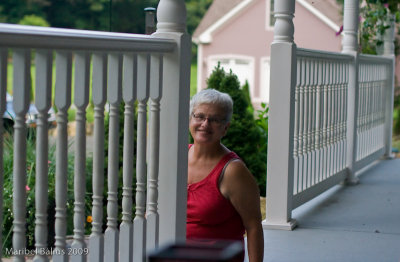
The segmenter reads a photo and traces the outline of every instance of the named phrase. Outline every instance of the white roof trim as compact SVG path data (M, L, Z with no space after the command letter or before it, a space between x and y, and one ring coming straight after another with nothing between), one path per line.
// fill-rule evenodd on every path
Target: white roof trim
M250 4L254 0L244 0L235 7L229 12L214 23L209 27L201 34L199 35L198 39L193 39L195 43L207 44L212 42L212 33L219 28L236 15L241 12L243 8ZM338 25L310 4L304 0L296 0L300 4L308 10L318 18L326 24L336 32L340 31L340 26Z
M320 19L330 27L336 32L337 32L340 30L340 26L339 26L334 22L310 4L304 0L295 0L298 2L304 7L317 17Z
M212 40L212 33L219 28L237 14L245 7L253 1L254 0L245 0L240 3L225 15L223 16L213 24L204 31L198 38L198 42L201 43L210 43Z

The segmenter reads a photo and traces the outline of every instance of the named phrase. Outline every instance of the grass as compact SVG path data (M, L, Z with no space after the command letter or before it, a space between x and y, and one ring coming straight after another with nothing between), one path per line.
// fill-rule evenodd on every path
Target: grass
M397 149L398 153L395 153L396 157L400 157L400 135L396 135L398 136L393 136L392 139L392 147L393 149Z
M196 63L192 63L191 66L191 71L190 88L190 97L197 93L197 65Z
M265 220L266 218L266 198L264 197L260 197L260 206L262 218L262 220Z
M393 137L392 140L392 147L397 149L400 150L400 136L395 136L397 137Z

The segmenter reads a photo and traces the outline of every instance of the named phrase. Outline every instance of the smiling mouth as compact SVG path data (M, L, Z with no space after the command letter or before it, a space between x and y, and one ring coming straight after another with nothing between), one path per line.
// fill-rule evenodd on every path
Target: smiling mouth
M198 132L210 134L211 132L207 130L195 130Z

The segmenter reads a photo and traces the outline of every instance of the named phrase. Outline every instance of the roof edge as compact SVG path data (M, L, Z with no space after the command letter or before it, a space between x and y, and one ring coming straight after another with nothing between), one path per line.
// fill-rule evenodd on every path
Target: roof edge
M323 22L336 32L337 32L340 30L340 26L338 25L325 15L310 4L304 0L295 0L301 5L308 10Z
M240 3L231 10L226 14L219 19L209 27L202 33L197 38L193 38L193 41L197 44L207 44L212 42L212 35L211 35L214 31L218 29L238 14L247 6L255 0L244 0L244 1Z

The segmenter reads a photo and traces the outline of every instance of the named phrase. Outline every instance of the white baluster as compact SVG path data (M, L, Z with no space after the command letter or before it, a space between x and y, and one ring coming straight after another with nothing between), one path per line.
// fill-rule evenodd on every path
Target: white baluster
M146 249L150 252L158 247L159 221L158 206L158 183L159 161L159 147L160 125L160 102L162 95L162 55L151 55L151 63L150 94L151 99L150 110L150 121L151 119L150 128L149 162L148 181L147 210L146 214L147 224L147 242Z
M309 141L310 141L310 153L311 155L309 160L310 168L310 183L309 187L315 184L316 168L315 169L316 147L315 135L316 131L316 106L317 100L316 102L317 82L317 73L318 73L315 59L310 60L311 66L311 80L310 84L311 86L311 114L310 131L311 129Z
M340 77L340 93L339 97L340 105L340 114L339 118L340 126L340 132L339 139L340 143L339 158L339 169L342 170L346 167L344 162L345 156L345 151L346 139L345 135L346 129L346 121L345 123L346 118L345 114L347 106L346 101L347 103L346 92L347 91L346 87L348 83L346 77L347 76L346 71L346 67L347 69L345 62L343 62L340 66L340 72L341 70Z
M119 250L118 239L119 241L118 220L118 188L119 166L119 108L122 94L122 56L118 54L110 54L108 58L108 85L107 94L110 105L109 136L108 161L108 181L107 226L105 233L105 254L104 261L118 261Z
M329 111L328 102L328 87L330 79L329 78L329 64L328 62L324 62L324 76L323 97L323 121L322 136L323 146L322 175L322 179L323 181L326 177L327 179L328 165L328 136L327 132L328 122L328 115Z
M74 195L75 199L74 206L74 239L70 250L71 256L71 261L76 262L85 262L87 254L83 251L86 249L85 237L84 235L85 231L84 227L85 223L85 204L86 180L86 110L89 100L90 61L90 55L85 52L77 52L75 55L75 75L74 98L74 103L77 109L76 114L75 158L74 165Z
M360 155L362 159L365 155L365 142L364 144L365 132L368 118L365 106L368 100L368 85L367 80L365 80L362 92L362 97L360 109L361 113L360 114L361 121L360 136ZM365 65L365 69L367 72L367 68Z
M34 258L34 262L43 262L48 261L48 257L45 253L41 252L47 249L47 239L48 235L47 228L47 217L48 195L48 114L51 104L52 67L53 62L52 52L45 50L37 50L35 58L36 72L36 80L35 105L39 112L39 116L37 120L37 127L36 160L37 166L36 170L35 193L36 212L35 229L35 246L37 251Z
M371 83L371 66L367 64L367 72L368 72L367 76L367 80L366 84L367 84L365 100L365 109L364 107L365 113L365 127L363 143L364 147L364 156L367 156L369 152L369 142L370 144L369 137L369 133L371 122L371 112L372 102L371 104L372 99L371 90L372 92Z
M299 90L299 127L298 144L299 166L298 173L299 171L298 178L298 192L299 192L303 191L304 177L304 169L303 171L304 163L304 137L303 139L304 133L304 120L305 116L304 111L304 100L305 78L306 70L304 58L300 58L302 59L299 59L300 67L303 69L297 73L301 73L301 76Z
M146 106L149 95L149 56L146 54L138 54L138 75L137 98L139 102L138 107L137 136L137 148L136 171L136 212L134 220L134 244L133 257L135 262L145 261L146 249L146 221L145 217L146 201L146 178L147 174L146 161L146 139L147 111Z
M123 58L124 77L123 78L123 98L125 103L124 122L124 140L123 163L123 170L122 215L122 222L120 226L120 261L132 262L133 256L132 249L133 245L133 227L132 220L133 180L134 164L133 159L135 154L134 149L134 122L135 114L134 110L137 88L137 59L136 55L130 54L126 54Z
M316 123L315 142L317 150L316 153L315 165L316 173L316 178L315 182L317 183L321 181L321 166L322 157L321 159L322 149L322 132L323 110L323 96L322 92L323 84L323 64L321 60L318 60L316 67L317 73L317 77L316 84L317 82L316 107Z
M343 168L347 168L347 164L346 161L348 152L347 151L347 143L348 139L347 134L348 125L347 127L348 111L349 106L348 103L349 83L349 73L350 67L348 63L346 63L345 66L345 82L346 84L344 90L344 101L345 107L342 109L344 110L343 115L343 127L344 125L343 134L344 139L343 156ZM357 123L355 123L355 127L353 128L357 129Z
M364 88L364 81L363 76L364 68L363 64L359 64L359 92L357 108L357 114L355 119L356 125L356 135L355 137L356 143L355 147L356 155L355 161L359 160L361 155L360 145L361 133L362 120L361 117L362 113L361 109L363 92ZM351 90L349 85L349 91ZM348 107L351 107L350 103Z
M7 75L7 68L8 50L6 49L0 48L0 114L2 117L6 109L6 105ZM4 131L3 122L3 118L0 118L0 185L4 184L4 176L3 155L3 135ZM0 210L3 210L3 193L4 189L1 185L0 190ZM3 224L3 212L0 212L0 224ZM2 256L2 249L0 249L0 260ZM2 248L2 238L0 238L0 245Z
M22 253L14 256L14 261L25 261L23 251L26 246L26 190L26 129L25 116L28 110L30 99L31 84L30 65L30 50L24 49L15 49L13 55L13 66L14 70L13 79L13 107L16 114L14 125L14 151L13 174L13 211L14 215L13 228L13 249Z
M66 232L67 228L66 219L67 189L68 151L68 131L67 133L68 116L67 111L71 104L71 92L72 58L71 52L59 51L56 54L56 69L55 104L58 110L57 117L57 133L56 156L56 170L55 193L56 200L55 229L55 248L53 256L53 262L65 262L68 260L66 246Z
M89 243L89 261L102 262L104 261L104 237L102 232L103 220L103 201L104 179L104 140L105 136L104 119L104 106L106 102L107 90L107 54L95 53L93 56L93 69L92 92L94 107L94 141L96 141L93 146L93 188L92 227Z
M333 141L333 116L334 112L333 101L333 69L334 69L331 61L329 61L328 64L329 71L328 72L329 79L327 93L328 104L327 125L327 133L328 155L327 162L328 166L327 173L327 177L331 176L333 164L332 161L333 147L332 149Z
M309 126L308 124L310 116L309 113L309 105L310 101L309 100L310 87L309 85L310 75L309 61L306 59L304 59L305 76L304 91L303 95L304 99L303 108L303 145L302 149L303 161L303 171L302 186L302 190L305 190L307 188L308 180L308 157L309 141L308 142L309 135L308 137L309 131Z
M294 141L293 150L294 166L294 170L293 193L294 195L298 193L299 167L299 130L300 108L300 94L299 90L301 85L301 73L302 71L301 62L299 58L297 61L297 75L296 79L297 79L295 91L295 116Z
M332 118L333 126L332 124L333 129L332 134L333 132L332 143L332 175L336 173L338 168L337 167L337 162L338 156L337 158L338 146L337 144L338 140L338 114L339 110L338 103L339 105L338 94L339 87L338 68L338 64L337 62L333 62L333 91L332 89L333 113L332 111L333 116Z

